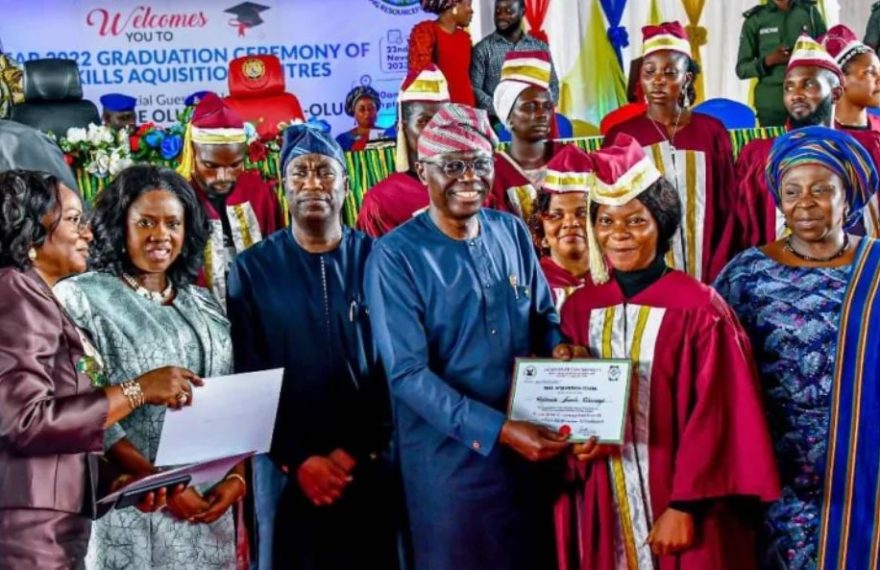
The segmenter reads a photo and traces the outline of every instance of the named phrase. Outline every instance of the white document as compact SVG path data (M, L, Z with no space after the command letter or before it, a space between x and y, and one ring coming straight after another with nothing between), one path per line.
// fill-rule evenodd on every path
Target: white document
M167 410L155 462L156 467L196 463L249 453L259 454L268 452L271 444L280 397L283 369L270 370L205 379L204 386L193 388L193 404L180 410Z
M174 480L180 475L189 475L191 478L188 485L192 486L201 485L211 485L224 479L227 475L238 463L252 455L251 452L197 464L187 465L150 475L127 485L99 500L97 504L113 504L124 493L137 493Z
M599 443L622 444L624 436L624 422L628 408L631 368L631 360L611 360L577 359L568 361L541 359L527 359L517 358L515 365L515 373L509 413L510 419L527 421L570 433L570 442L583 442L592 437L596 437Z

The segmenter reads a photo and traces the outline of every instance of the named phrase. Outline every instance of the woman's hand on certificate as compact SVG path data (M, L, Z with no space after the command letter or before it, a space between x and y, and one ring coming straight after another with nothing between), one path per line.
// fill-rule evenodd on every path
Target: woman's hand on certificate
M561 343L554 348L552 355L554 359L562 360L566 361L575 358L584 358L588 357L588 352L586 348L582 346L565 343Z
M534 462L545 461L556 457L568 449L571 444L567 441L569 435L556 432L543 426L524 421L508 420L503 425L499 439L500 443L512 449L528 460Z

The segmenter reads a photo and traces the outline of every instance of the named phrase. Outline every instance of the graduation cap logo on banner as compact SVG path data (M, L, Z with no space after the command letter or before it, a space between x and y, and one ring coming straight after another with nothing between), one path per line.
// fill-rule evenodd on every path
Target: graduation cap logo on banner
M270 7L252 2L244 2L223 11L236 16L230 21L230 25L238 28L238 36L244 36L246 31L263 23L261 13Z

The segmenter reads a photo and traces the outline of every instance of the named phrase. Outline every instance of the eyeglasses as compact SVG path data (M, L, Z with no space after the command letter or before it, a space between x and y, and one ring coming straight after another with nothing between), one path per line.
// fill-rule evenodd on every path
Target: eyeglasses
M62 219L72 225L76 226L77 229L80 233L86 230L90 225L90 216L86 213L81 214L72 214L67 216Z
M470 161L460 160L439 161L425 160L419 161L423 163L439 166L445 175L450 178L459 178L463 176L467 169L471 169L475 175L481 177L490 176L494 171L494 162L492 158L484 157L480 157Z

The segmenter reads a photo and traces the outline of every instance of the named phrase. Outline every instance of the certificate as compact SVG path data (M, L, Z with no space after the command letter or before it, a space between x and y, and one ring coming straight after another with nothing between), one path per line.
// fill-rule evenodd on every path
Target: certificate
M631 360L610 360L579 359L567 361L546 359L517 358L515 365L513 388L510 401L509 414L510 419L532 422L559 431L567 431L571 434L570 441L583 442L592 437L605 444L623 444L631 375Z
M166 412L154 465L161 467L203 462L246 453L260 454L268 452L271 445L280 396L283 374L283 369L270 370L205 379L204 386L193 388L193 401L191 406Z

